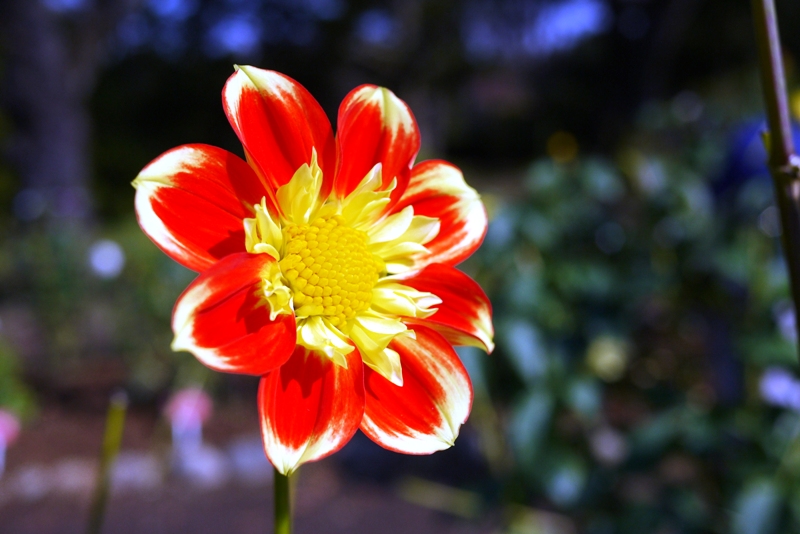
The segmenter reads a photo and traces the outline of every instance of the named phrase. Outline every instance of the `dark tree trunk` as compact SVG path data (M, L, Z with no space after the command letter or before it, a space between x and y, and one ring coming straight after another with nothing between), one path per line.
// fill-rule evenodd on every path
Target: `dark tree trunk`
M91 124L87 101L94 87L98 71L103 62L105 43L121 17L133 7L134 1L98 1L79 11L56 13L37 0L5 0L0 3L0 41L3 63L0 73L0 100L13 125L7 157L22 180L23 191L15 202L15 210L21 219L34 219L44 215L52 217L88 221L92 215L92 204L89 184L91 173Z

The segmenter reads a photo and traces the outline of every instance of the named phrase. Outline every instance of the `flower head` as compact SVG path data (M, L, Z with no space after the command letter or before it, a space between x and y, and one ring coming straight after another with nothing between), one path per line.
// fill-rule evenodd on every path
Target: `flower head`
M243 145L246 161L218 147L188 144L167 152L146 166L135 180L137 217L144 232L170 257L200 274L177 301L173 314L174 350L188 350L207 366L218 371L262 375L258 400L266 454L279 471L287 475L304 462L320 459L340 449L358 429L389 450L424 455L451 446L470 411L473 393L469 378L451 345L468 343L492 351L491 307L484 293L474 281L453 267L476 250L486 233L486 213L477 193L465 183L459 169L443 161L427 161L413 166L421 142L417 124L407 105L386 88L362 85L346 96L339 110L337 137L317 101L299 83L277 72L242 66L229 78L222 93L225 113Z

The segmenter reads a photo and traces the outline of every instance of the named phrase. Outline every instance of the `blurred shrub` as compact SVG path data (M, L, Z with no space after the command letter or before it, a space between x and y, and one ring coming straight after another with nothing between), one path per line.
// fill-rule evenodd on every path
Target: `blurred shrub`
M580 533L790 532L800 529L800 508L797 504L800 470L793 468L800 416L764 405L758 395L758 382L765 366L777 364L797 369L792 310L777 236L779 232L769 179L763 168L756 125L748 147L732 146L725 121L697 115L687 121L666 104L649 106L633 134L614 159L591 157L536 161L530 166L519 200L495 208L485 244L470 264L494 303L498 343L496 354L473 365L478 383L485 384L514 460L511 466L495 461L495 472L503 482L504 499L538 509L558 510L574 520ZM475 422L488 444L499 440L482 421L483 406ZM747 147L759 164L748 171L738 158Z
M86 390L98 389L104 391L124 385L140 400L152 399L176 381L180 383L204 382L209 374L187 353L171 353L170 317L174 301L195 275L169 259L143 235L135 221L131 217L115 226L99 230L66 226L55 228L44 223L35 223L20 231L8 234L0 244L0 257L5 258L0 267L0 317L5 325L4 332L18 350L24 372L29 381L46 394L79 395Z

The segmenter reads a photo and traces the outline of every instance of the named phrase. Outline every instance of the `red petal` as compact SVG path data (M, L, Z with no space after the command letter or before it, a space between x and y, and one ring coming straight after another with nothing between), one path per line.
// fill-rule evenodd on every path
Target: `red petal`
M272 464L283 474L289 474L303 463L321 459L337 451L347 443L359 427L364 411L363 365L357 349L347 356L347 368L335 364L322 354L298 346L286 364L263 377L260 384L258 400L265 451Z
M135 207L139 223L145 233L171 258L192 270L203 271L228 254L244 251L245 243L243 218L252 216L252 205L259 202L267 190L247 163L235 155L222 149L206 145L184 145L164 153L144 168L133 183L136 188Z
M494 332L491 318L492 310L490 301L479 285L467 275L450 266L441 264L431 264L421 271L403 280L402 283L419 290L433 293L443 301L433 315L424 319L404 319L404 321L418 321L440 332L451 344L476 346L490 353L494 347L493 338Z
M430 159L413 167L408 187L392 211L396 212L411 204L415 208L413 213L439 219L441 226L438 235L424 246L432 253L421 258L418 267L433 263L458 264L476 251L484 239L488 226L486 211L476 191L467 185L460 170L448 162Z
M420 134L415 118L406 104L387 89L370 85L363 85L350 92L343 101L339 109L338 128L339 160L335 187L337 195L344 197L354 190L376 163L382 163L383 186L388 186L396 177L397 186L392 195L393 202L398 199L407 186L411 167L420 147Z
M322 193L324 199L331 191L336 155L336 147L330 122L319 104L305 88L294 80L280 73L242 65L227 81L223 90L223 105L229 121L252 160L275 189L288 182L301 165L311 163L312 150L316 149L319 164L325 178Z
M289 314L278 315L274 321L270 320L270 308L256 296L263 274L274 260L269 254L238 253L228 256L197 277L177 300L173 313L172 326L174 334L173 349L189 351L205 365L217 371L256 375L261 375L281 365L290 357L296 342L296 329L294 316Z
M427 454L450 447L458 435L460 427L467 419L472 405L473 391L468 374L452 347L439 333L422 326L414 326L416 340L406 336L398 336L390 346L400 354L403 376L403 386L396 386L369 368L365 368L366 405L361 430L376 443L390 450L410 454Z

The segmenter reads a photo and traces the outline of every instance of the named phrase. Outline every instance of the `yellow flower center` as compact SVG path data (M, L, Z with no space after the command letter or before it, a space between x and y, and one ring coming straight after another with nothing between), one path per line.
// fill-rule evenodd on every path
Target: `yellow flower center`
M341 216L318 217L309 224L287 224L283 229L285 252L279 263L282 272L291 288L297 317L324 316L335 326L343 326L358 313L369 308L372 300L372 290L378 280L381 268L379 263L367 249L367 234L344 225Z

